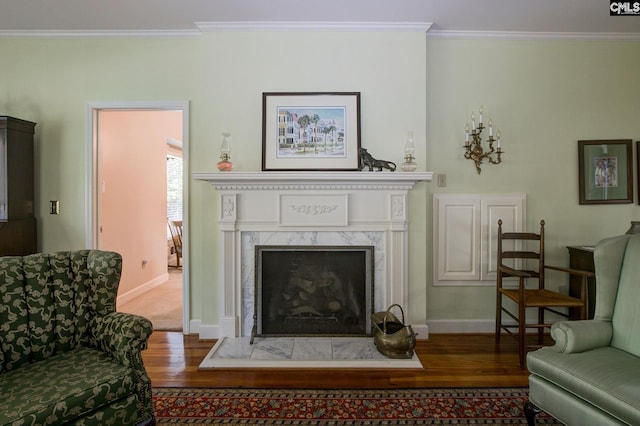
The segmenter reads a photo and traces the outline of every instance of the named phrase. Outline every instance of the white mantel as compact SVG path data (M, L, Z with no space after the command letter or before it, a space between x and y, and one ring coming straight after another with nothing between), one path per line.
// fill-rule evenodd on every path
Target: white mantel
M304 189L308 188L331 189L335 188L350 189L411 189L418 181L432 181L433 172L235 172L193 172L193 178L197 180L209 181L216 189L223 190L272 189Z
M236 337L247 336L252 324L254 300L254 245L371 245L375 247L374 310L384 310L393 303L401 304L408 318L408 191L419 182L432 180L433 172L227 172L201 173L195 172L193 178L211 183L218 192L218 210L216 216L219 234L218 283L220 290L220 319L218 336Z

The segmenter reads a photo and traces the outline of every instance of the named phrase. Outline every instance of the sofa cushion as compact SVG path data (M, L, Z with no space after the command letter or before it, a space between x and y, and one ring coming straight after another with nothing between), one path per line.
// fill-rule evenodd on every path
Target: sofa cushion
M2 425L18 421L22 424L60 424L83 416L111 403L124 399L135 393L135 379L130 369L115 362L105 353L89 348L79 348L3 373L0 377L0 420ZM139 401L134 406L136 412L140 407Z
M581 353L564 354L555 351L548 346L528 354L527 361L529 371L562 388L604 411L613 417L629 424L640 424L640 412L637 408L640 404L640 361L636 356L612 347L604 347Z

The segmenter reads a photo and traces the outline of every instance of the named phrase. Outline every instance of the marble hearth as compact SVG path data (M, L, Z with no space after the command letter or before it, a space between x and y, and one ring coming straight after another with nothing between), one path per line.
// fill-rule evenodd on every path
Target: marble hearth
M225 173L194 173L193 178L211 183L217 189L218 205L217 215L219 251L217 262L219 273L216 281L220 291L220 304L219 337L245 337L251 334L255 305L255 249L256 245L335 246L374 246L374 311L384 310L392 304L397 303L404 307L406 317L411 316L408 312L408 231L408 191L418 182L432 180L432 172L229 172Z

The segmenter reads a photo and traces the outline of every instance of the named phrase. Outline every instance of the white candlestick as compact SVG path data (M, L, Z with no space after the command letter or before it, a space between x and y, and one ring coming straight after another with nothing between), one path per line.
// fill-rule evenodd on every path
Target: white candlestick
M479 111L479 123L482 124L483 122L483 107L481 104Z
M493 136L492 121L490 118L488 123L489 129L489 135L490 137Z
M476 128L475 119L475 115L473 112L471 115L472 129L475 130Z

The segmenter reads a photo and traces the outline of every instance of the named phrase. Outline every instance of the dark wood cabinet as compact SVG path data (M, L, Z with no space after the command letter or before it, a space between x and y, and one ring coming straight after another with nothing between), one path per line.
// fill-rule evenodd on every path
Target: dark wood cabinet
M36 124L25 120L0 115L0 256L11 255L25 255L35 253L37 249L37 237L36 222L34 214L34 132Z
M570 257L569 268L593 272L595 272L594 257L594 246L569 246L568 248ZM588 309L587 318L592 319L594 315L596 294L596 282L595 278L588 278ZM582 278L571 274L569 286L569 295L576 297L580 297L580 291ZM570 312L572 319L578 319L578 313Z

